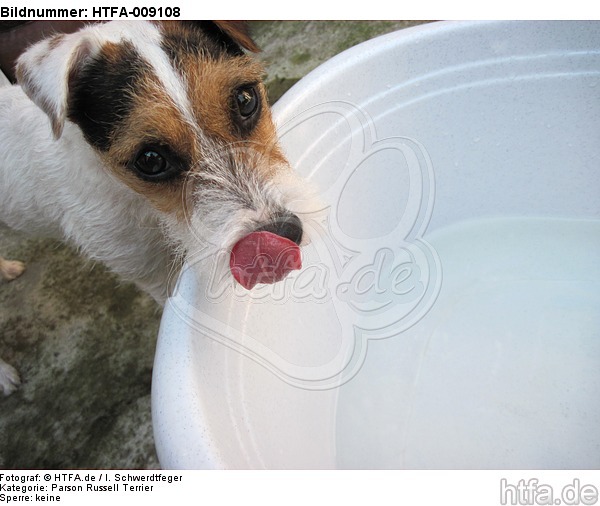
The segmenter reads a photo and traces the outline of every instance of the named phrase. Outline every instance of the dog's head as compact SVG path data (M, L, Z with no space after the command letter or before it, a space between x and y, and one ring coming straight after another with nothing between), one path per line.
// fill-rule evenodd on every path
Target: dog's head
M19 59L17 67L18 81L30 98L48 115L54 137L61 137L66 120L76 124L87 142L98 154L106 168L122 182L146 198L162 216L170 235L189 252L198 241L229 249L244 235L256 230L268 230L300 244L304 234L302 221L292 209L306 198L306 189L290 168L279 146L262 81L263 67L245 52L259 50L242 24L235 22L154 22L136 21L91 25L74 34L54 36L31 47Z

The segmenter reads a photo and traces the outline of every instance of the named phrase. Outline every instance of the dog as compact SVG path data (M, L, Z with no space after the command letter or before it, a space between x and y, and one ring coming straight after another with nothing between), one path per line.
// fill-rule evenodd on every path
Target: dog
M264 229L301 245L306 236L301 203L309 199L310 187L294 173L278 142L262 78L265 69L250 53L259 51L245 24L238 22L111 21L87 26L73 34L56 34L28 48L16 62L17 85L0 88L0 220L12 228L34 234L61 237L126 280L132 281L162 305L169 294L169 281L191 255L200 249L229 250L245 235ZM20 380L13 368L0 360L0 387L6 395L14 391Z

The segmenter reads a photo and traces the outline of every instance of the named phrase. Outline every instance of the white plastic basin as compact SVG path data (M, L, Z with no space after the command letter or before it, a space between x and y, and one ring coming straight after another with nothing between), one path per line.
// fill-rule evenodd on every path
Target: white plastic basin
M284 147L293 165L320 188L326 206L311 226L312 243L303 250L305 269L284 282L245 295L231 284L224 290L206 275L187 268L165 310L158 342L153 381L153 416L158 457L164 468L599 468L600 460L600 22L463 22L423 25L369 41L332 59L298 83L276 106L275 114Z

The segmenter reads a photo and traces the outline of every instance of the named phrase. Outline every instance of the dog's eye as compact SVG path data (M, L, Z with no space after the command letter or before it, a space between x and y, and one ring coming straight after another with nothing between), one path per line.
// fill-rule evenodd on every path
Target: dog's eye
M144 147L137 155L133 162L132 167L138 175L144 179L151 181L161 181L169 178L175 175L179 172L169 161L169 156L161 149L154 147Z
M241 117L245 119L253 115L258 110L259 101L255 87L245 86L237 89L234 94L237 109Z
M261 101L257 88L255 84L246 84L235 89L231 98L231 105L232 113L231 117L233 125L241 136L246 136L250 134L260 119Z
M136 161L136 168L146 176L154 177L164 172L168 166L167 162L161 154L155 151L147 150L139 155Z

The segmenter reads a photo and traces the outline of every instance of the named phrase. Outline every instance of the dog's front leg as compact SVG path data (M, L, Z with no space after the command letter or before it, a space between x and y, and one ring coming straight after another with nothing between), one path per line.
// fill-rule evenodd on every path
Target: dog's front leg
M5 396L9 395L16 390L20 383L19 375L15 368L0 359L0 390ZM0 276L5 280L10 281L20 276L25 271L25 265L19 261L7 260L1 257L0 258Z
M6 397L12 393L17 389L20 384L20 380L19 375L15 368L8 364L0 358L0 390Z
M4 280L9 281L13 280L18 277L25 271L25 266L21 261L7 260L1 257L0 258L0 275Z

